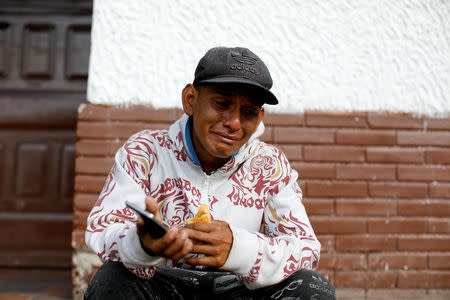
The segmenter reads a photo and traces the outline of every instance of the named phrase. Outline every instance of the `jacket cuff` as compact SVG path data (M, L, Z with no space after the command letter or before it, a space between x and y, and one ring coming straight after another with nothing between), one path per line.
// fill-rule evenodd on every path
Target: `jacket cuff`
M131 226L126 233L126 234L121 241L119 250L122 261L128 265L143 266L157 266L163 264L164 258L157 256L149 256L143 248L140 241L139 237L137 233L137 226Z
M257 235L248 231L247 230L229 225L233 235L233 242L232 247L229 254L226 262L220 269L233 272L242 275L247 275L254 264L257 258L258 250L259 248Z

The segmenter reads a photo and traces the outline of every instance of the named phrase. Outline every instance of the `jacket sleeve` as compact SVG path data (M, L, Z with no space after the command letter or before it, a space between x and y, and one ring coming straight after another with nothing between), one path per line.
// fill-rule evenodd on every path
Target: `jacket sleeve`
M299 269L315 269L318 265L321 246L314 233L302 202L302 192L297 183L298 173L291 168L285 156L279 152L273 166L281 170L275 170L274 174L280 172L278 179L272 181L268 199L265 206L263 223L264 227L264 233L252 232L242 228L230 227L233 233L233 245L226 263L222 268L237 273L244 281L248 288L255 289L275 284L281 281Z
M149 277L153 276L156 266L163 264L166 259L147 255L140 243L136 228L137 217L132 210L126 206L125 200L132 202L145 209L145 199L149 192L149 185L148 180L154 166L155 156L152 150L150 141L142 135L136 134L126 144L119 149L115 156L115 162L107 178L102 191L88 218L85 236L86 243L91 250L98 254L103 261L120 261L133 272L142 277Z

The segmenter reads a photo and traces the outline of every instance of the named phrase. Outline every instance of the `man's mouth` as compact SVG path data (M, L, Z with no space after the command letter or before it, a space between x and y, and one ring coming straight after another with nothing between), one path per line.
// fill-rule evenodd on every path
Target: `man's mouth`
M237 143L240 139L239 137L227 134L226 133L218 132L213 131L213 135L214 133L219 139L220 140L228 144L233 144Z

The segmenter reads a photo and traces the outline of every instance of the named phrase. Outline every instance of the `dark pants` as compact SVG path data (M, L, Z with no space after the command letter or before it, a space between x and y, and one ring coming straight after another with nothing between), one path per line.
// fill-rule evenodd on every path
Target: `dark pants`
M309 270L299 270L278 284L254 290L247 289L242 281L232 273L228 272L210 271L206 272L181 269L173 269L159 268L151 279L143 279L136 276L120 263L116 262L108 262L99 269L92 280L85 294L85 299L172 299L187 299L191 300L206 299L264 299L335 300L335 289L326 278L319 274Z

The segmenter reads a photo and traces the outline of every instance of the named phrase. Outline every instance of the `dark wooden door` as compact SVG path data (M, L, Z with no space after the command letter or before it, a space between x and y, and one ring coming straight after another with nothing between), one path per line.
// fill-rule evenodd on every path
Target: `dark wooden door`
M76 138L75 133L77 109L80 103L85 102L90 44L92 1L51 1L47 0L21 1L1 0L0 5L0 266L56 266L67 267L71 265L71 245L73 189Z

